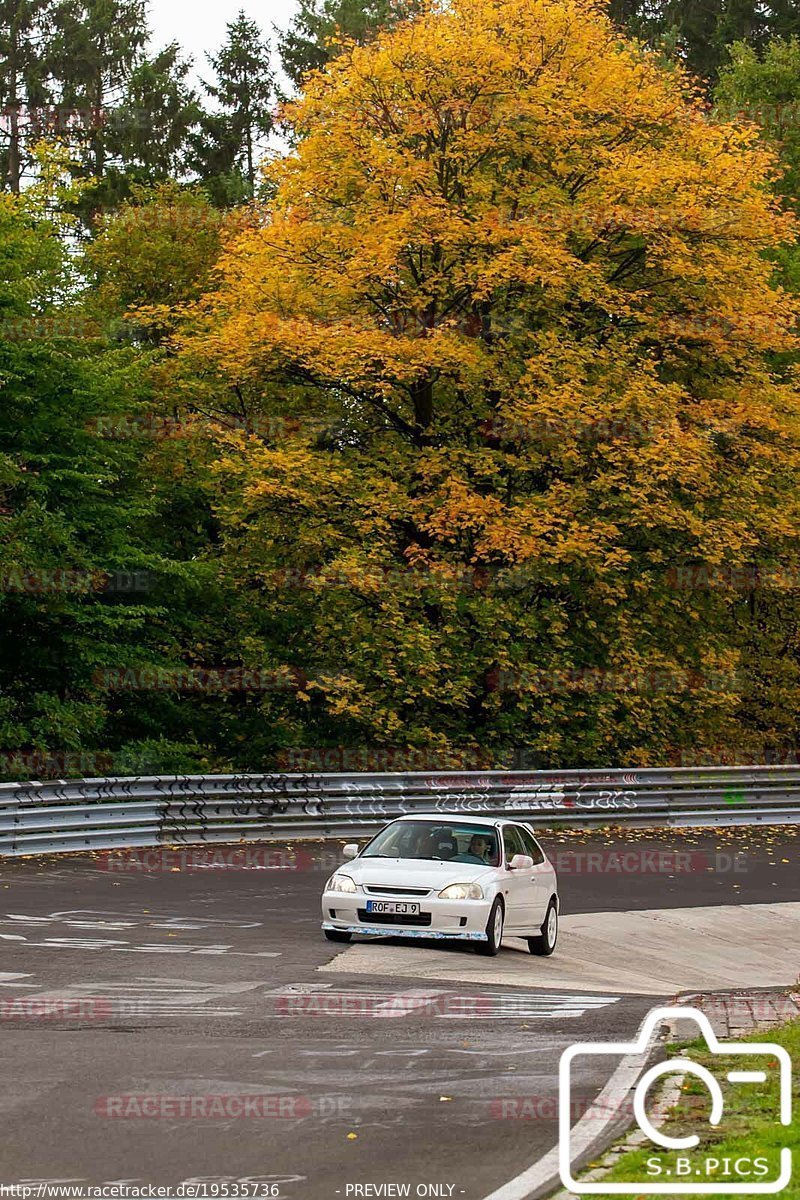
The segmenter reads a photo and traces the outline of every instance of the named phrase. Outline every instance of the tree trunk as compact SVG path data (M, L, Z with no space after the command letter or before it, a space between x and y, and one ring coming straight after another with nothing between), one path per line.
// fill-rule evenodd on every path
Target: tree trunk
M255 186L254 165L253 142L253 126L250 90L248 86L245 111L246 146L247 162L247 169L250 193L250 198L254 198Z
M18 102L12 102L10 106L10 135L7 174L9 188L14 194L19 194L21 189L21 164Z
M94 105L95 110L93 119L95 123L94 138L94 173L98 180L102 179L105 166L104 128L105 118L103 111L103 91L102 72L98 76Z
M20 101L18 93L19 79L19 31L16 18L12 21L10 44L9 65L9 101L10 135L7 174L9 188L14 194L19 194L21 189Z
M254 160L253 149L252 128L248 120L246 137L247 147L247 167L250 195L251 199L254 195Z
M105 49L104 38L100 37L98 48L98 62L94 100L94 118L95 128L93 133L94 143L94 174L98 180L102 180L105 167L105 147L104 143L105 127L105 115L103 111L104 92L103 87L103 64L105 60Z
M433 380L427 377L415 385L412 390L412 400L416 424L423 432L427 430L431 424L433 419Z

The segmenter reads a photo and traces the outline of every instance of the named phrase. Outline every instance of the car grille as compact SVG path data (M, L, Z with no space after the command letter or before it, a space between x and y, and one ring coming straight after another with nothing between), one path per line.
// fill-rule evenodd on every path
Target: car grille
M406 896L425 896L429 894L430 889L424 889L409 887L375 886L370 886L364 885L364 891L370 894Z
M419 927L430 927L432 918L430 913L422 913L418 915L386 914L369 913L364 909L357 909L359 922L370 925L396 925Z

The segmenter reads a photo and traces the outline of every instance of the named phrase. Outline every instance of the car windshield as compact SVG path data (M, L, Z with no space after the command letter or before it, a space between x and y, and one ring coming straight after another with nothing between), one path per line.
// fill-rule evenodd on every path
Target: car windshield
M500 860L498 835L495 827L464 823L421 821L398 821L388 826L364 849L362 857L385 857L420 860L447 861L486 866L497 866Z

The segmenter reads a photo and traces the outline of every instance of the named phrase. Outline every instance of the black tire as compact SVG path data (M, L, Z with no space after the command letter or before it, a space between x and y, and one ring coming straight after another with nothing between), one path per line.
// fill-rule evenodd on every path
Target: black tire
M477 953L484 956L494 956L498 954L501 945L504 920L504 908L501 899L497 896L490 912L486 927L487 941L476 942Z
M340 943L345 943L350 942L352 935L350 932L336 930L326 929L323 931L326 938L330 941Z
M539 935L527 939L530 953L539 956L548 956L552 955L556 947L558 935L558 907L555 898L551 898Z

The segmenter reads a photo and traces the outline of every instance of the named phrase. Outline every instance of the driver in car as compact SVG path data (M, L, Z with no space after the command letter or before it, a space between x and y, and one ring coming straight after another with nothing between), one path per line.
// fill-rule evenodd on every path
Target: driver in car
M489 858L489 854L492 849L490 840L486 835L480 834L476 834L472 836L466 852L458 857L458 861L465 862L475 862L484 865L490 865Z

